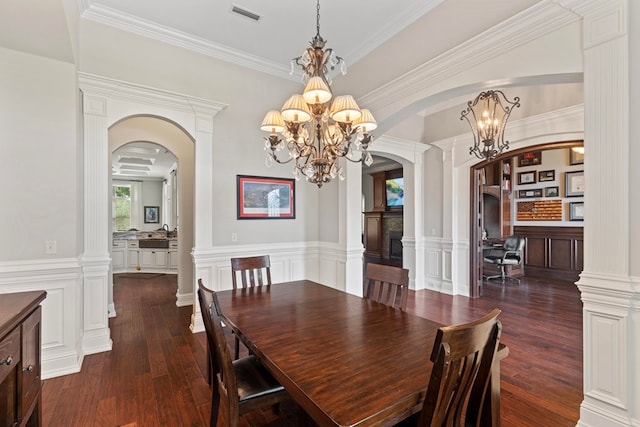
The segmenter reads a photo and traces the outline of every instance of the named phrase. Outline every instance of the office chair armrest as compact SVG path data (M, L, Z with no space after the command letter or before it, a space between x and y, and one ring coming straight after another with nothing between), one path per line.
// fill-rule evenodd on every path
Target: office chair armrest
M507 260L508 255L511 255L519 260L522 258L522 251L512 250L505 250L503 255L502 258L503 262L506 258Z

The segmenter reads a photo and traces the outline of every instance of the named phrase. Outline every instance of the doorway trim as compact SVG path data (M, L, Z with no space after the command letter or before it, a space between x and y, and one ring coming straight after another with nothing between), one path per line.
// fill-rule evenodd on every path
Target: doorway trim
M83 229L82 234L83 252L80 258L83 287L81 304L83 316L81 325L82 333L82 355L111 350L112 344L108 322L108 297L110 264L109 207L109 178L110 152L108 142L108 131L110 126L127 117L141 115L164 117L183 129L195 143L195 178L198 185L194 194L195 215L194 224L194 250L212 247L211 221L213 185L212 157L213 149L213 117L227 105L216 102L138 85L91 74L77 73L82 102L82 130L83 158L79 161L83 178ZM178 291L178 299L188 299L195 306L195 282Z
M469 247L470 295L473 299L480 296L481 289L478 265L481 261L479 248L481 237L478 232L477 226L479 219L477 206L480 202L478 192L474 190L479 187L478 176L478 171L483 168L495 162L500 162L506 159L531 151L542 151L575 147L582 147L584 144L583 140L570 140L572 141L553 142L543 143L536 145L524 147L505 152L495 158L490 162L481 161L470 167L470 211L469 215L470 219L470 243Z

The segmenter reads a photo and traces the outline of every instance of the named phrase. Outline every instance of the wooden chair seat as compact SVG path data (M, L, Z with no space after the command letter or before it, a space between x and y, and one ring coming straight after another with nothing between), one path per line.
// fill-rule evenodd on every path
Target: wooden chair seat
M243 403L272 394L283 392L284 390L283 386L279 384L257 359L253 354L233 361L233 367L236 375L239 403Z

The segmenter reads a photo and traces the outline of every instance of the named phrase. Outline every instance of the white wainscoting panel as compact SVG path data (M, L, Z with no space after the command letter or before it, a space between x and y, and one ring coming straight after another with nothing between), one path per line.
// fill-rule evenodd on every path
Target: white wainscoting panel
M41 375L43 379L74 373L80 371L84 354L81 348L82 320L82 309L81 268L77 259L56 259L54 260L38 260L0 263L0 294L43 290L47 292L47 296L42 303L42 366Z

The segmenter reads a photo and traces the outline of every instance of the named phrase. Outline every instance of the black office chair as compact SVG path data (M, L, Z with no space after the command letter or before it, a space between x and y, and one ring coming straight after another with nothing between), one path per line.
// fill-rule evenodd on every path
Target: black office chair
M485 280L500 279L504 284L506 279L514 280L515 282L519 283L520 281L517 277L507 276L505 272L505 267L508 265L520 265L523 261L524 256L523 254L525 243L525 238L520 236L509 236L506 240L502 247L497 247L491 250L488 254L484 256L484 262L499 266L500 270L500 274L486 277Z

